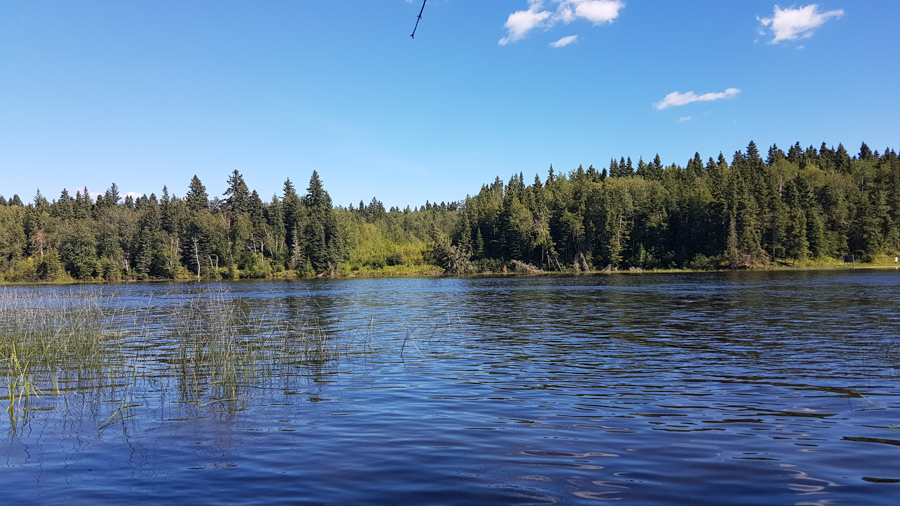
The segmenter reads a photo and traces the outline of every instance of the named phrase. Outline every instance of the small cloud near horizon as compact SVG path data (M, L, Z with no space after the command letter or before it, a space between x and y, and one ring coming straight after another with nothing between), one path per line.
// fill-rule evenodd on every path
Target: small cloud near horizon
M557 41L550 44L551 47L557 48L564 47L577 41L578 35L573 35L571 36L567 36L562 38Z
M838 9L820 13L818 4L812 4L803 7L782 9L778 5L774 5L774 15L770 18L757 18L761 25L759 30L761 35L766 35L766 28L770 30L773 37L770 44L776 44L782 41L796 40L811 37L814 30L821 26L831 18L841 18L844 13L843 9Z
M696 102L713 101L723 99L732 98L741 92L739 88L727 88L724 92L714 93L706 93L702 95L698 95L691 91L686 93L674 92L670 93L661 101L654 104L654 107L658 110L662 110L670 107L681 106Z
M508 32L507 36L501 39L498 43L503 45L520 40L534 29L542 27L549 28L559 23L568 24L578 19L585 19L596 25L613 22L618 16L620 10L626 5L620 0L550 0L557 5L555 12L544 9L544 0L528 0L529 10L519 10L510 14L504 26Z

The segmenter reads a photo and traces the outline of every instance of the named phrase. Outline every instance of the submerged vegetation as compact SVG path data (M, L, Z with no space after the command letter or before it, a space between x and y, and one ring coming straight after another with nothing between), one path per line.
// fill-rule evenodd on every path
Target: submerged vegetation
M390 275L442 273L576 271L663 269L739 269L775 265L835 265L852 254L853 261L892 263L900 253L900 160L891 148L880 154L863 143L854 157L841 145L802 148L798 143L785 152L773 144L764 158L752 140L744 151L735 152L730 162L721 154L704 162L698 153L684 165L664 165L658 156L649 162L622 157L599 170L591 166L557 174L551 166L547 176L527 185L522 173L483 186L477 194L456 202L387 209L374 197L369 204L334 206L316 171L302 197L288 178L281 194L266 202L248 187L239 171L232 172L223 198L210 198L202 182L194 176L183 199L170 194L165 186L161 194L122 199L115 184L94 200L87 188L71 196L66 190L52 203L39 192L27 206L18 196L0 199L0 282L53 282L170 279L174 280L335 275Z

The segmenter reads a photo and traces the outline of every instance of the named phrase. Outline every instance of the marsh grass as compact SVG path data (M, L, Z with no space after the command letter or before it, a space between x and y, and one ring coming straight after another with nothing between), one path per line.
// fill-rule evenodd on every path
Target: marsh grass
M374 338L380 327L373 317L354 331L336 315L330 315L318 308L272 305L254 307L223 289L208 288L174 291L151 300L138 300L96 287L83 287L67 291L17 287L0 290L0 383L0 400L9 415L11 434L21 429L36 413L57 411L61 417L84 416L94 420L99 430L164 411L205 409L217 413L234 413L245 408L248 399L264 397L274 391L298 391L297 381L319 382L336 373L344 357L359 361L386 353L396 343L401 361L435 355L431 345L439 344L453 324L449 316L434 324L407 330L406 335L396 340Z
M250 391L281 387L306 373L317 372L339 363L342 354L351 353L351 341L356 346L369 346L369 331L363 339L341 340L325 330L317 318L276 306L256 311L224 290L203 289L169 294L159 299L125 303L115 294L89 288L67 292L17 288L0 290L0 381L6 380L2 395L13 431L37 410L71 409L76 404L93 414L100 429L134 417L141 407L151 403L166 404L169 390L176 388L178 403L238 410Z
M120 320L113 310L105 312L100 303L101 292L84 294L45 292L37 290L11 289L0 292L0 375L5 376L6 383L5 402L11 425L16 426L16 415L28 409L36 399L75 390L101 390L115 383L122 375L123 360L113 357L122 333L109 332L102 322Z
M317 319L295 314L288 314L280 307L252 310L245 303L231 299L225 291L204 291L190 294L183 303L166 316L164 334L171 337L169 352L162 360L175 366L179 380L179 390L183 400L196 402L211 401L239 401L250 389L267 388L296 374L296 368L317 367L338 362L342 351L335 339L320 326Z

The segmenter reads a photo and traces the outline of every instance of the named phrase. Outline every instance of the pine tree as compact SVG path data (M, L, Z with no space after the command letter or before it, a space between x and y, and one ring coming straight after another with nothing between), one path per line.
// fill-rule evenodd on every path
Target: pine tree
M694 157L688 161L687 165L686 170L691 176L695 178L700 176L704 173L704 168L702 160L699 154L699 152L695 152Z
M875 157L872 152L865 142L862 142L859 153L858 158L860 160L869 160Z
M851 172L851 160L847 151L840 142L834 156L834 169L841 173L848 174Z
M803 154L801 161L800 168L803 169L810 165L819 165L819 156L817 151L814 146L809 146Z
M468 212L464 210L462 213L463 217L460 223L459 232L458 246L461 251L466 252L471 255L473 251L471 228L471 223Z
M117 184L113 182L110 187L105 193L105 201L107 206L117 206L121 198Z
M771 166L779 160L786 158L786 157L783 151L777 147L777 145L773 143L771 147L769 148L766 160L766 165Z
M232 213L244 212L248 211L250 193L247 185L244 181L243 176L235 169L232 174L228 179L228 187L223 195L227 197L225 201L226 205L226 210Z
M787 154L787 160L799 167L801 162L802 155L803 153L799 142L796 142L789 150Z
M271 228L271 233L266 229L266 240L268 248L276 262L280 265L286 267L285 263L286 241L283 206L277 195L273 195L272 199L265 210L267 223Z
M620 176L619 163L613 158L612 158L609 165L608 174L609 178L615 178Z
M334 216L331 198L325 190L317 172L314 169L303 203L307 211L307 217L303 235L303 239L305 246L305 256L311 263L316 272L336 272L343 257L343 242L339 234L336 220Z
M185 201L188 208L192 213L209 208L209 201L205 186L202 183L196 174L195 174L191 180L189 186L189 191L185 197Z
M485 251L484 250L484 241L482 233L480 228L476 227L476 235L474 243L474 249L473 256L478 259L484 258Z
M292 250L300 245L295 243L295 238L299 238L300 230L298 230L298 222L300 218L302 204L295 187L289 178L284 182L283 189L282 203L283 209L283 216L285 228L285 236L287 240L287 247Z
M660 157L657 153L652 162L644 165L642 170L639 162L638 175L643 177L644 179L657 181L662 180L663 174L663 168Z

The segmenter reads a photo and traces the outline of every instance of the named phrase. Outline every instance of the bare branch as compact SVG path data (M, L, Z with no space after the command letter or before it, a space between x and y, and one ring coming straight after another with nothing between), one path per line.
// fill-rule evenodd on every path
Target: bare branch
M425 4L428 0L423 0L423 4L417 19L417 20L413 31L410 37L414 39L415 33L420 20L422 19L422 13L424 10Z

